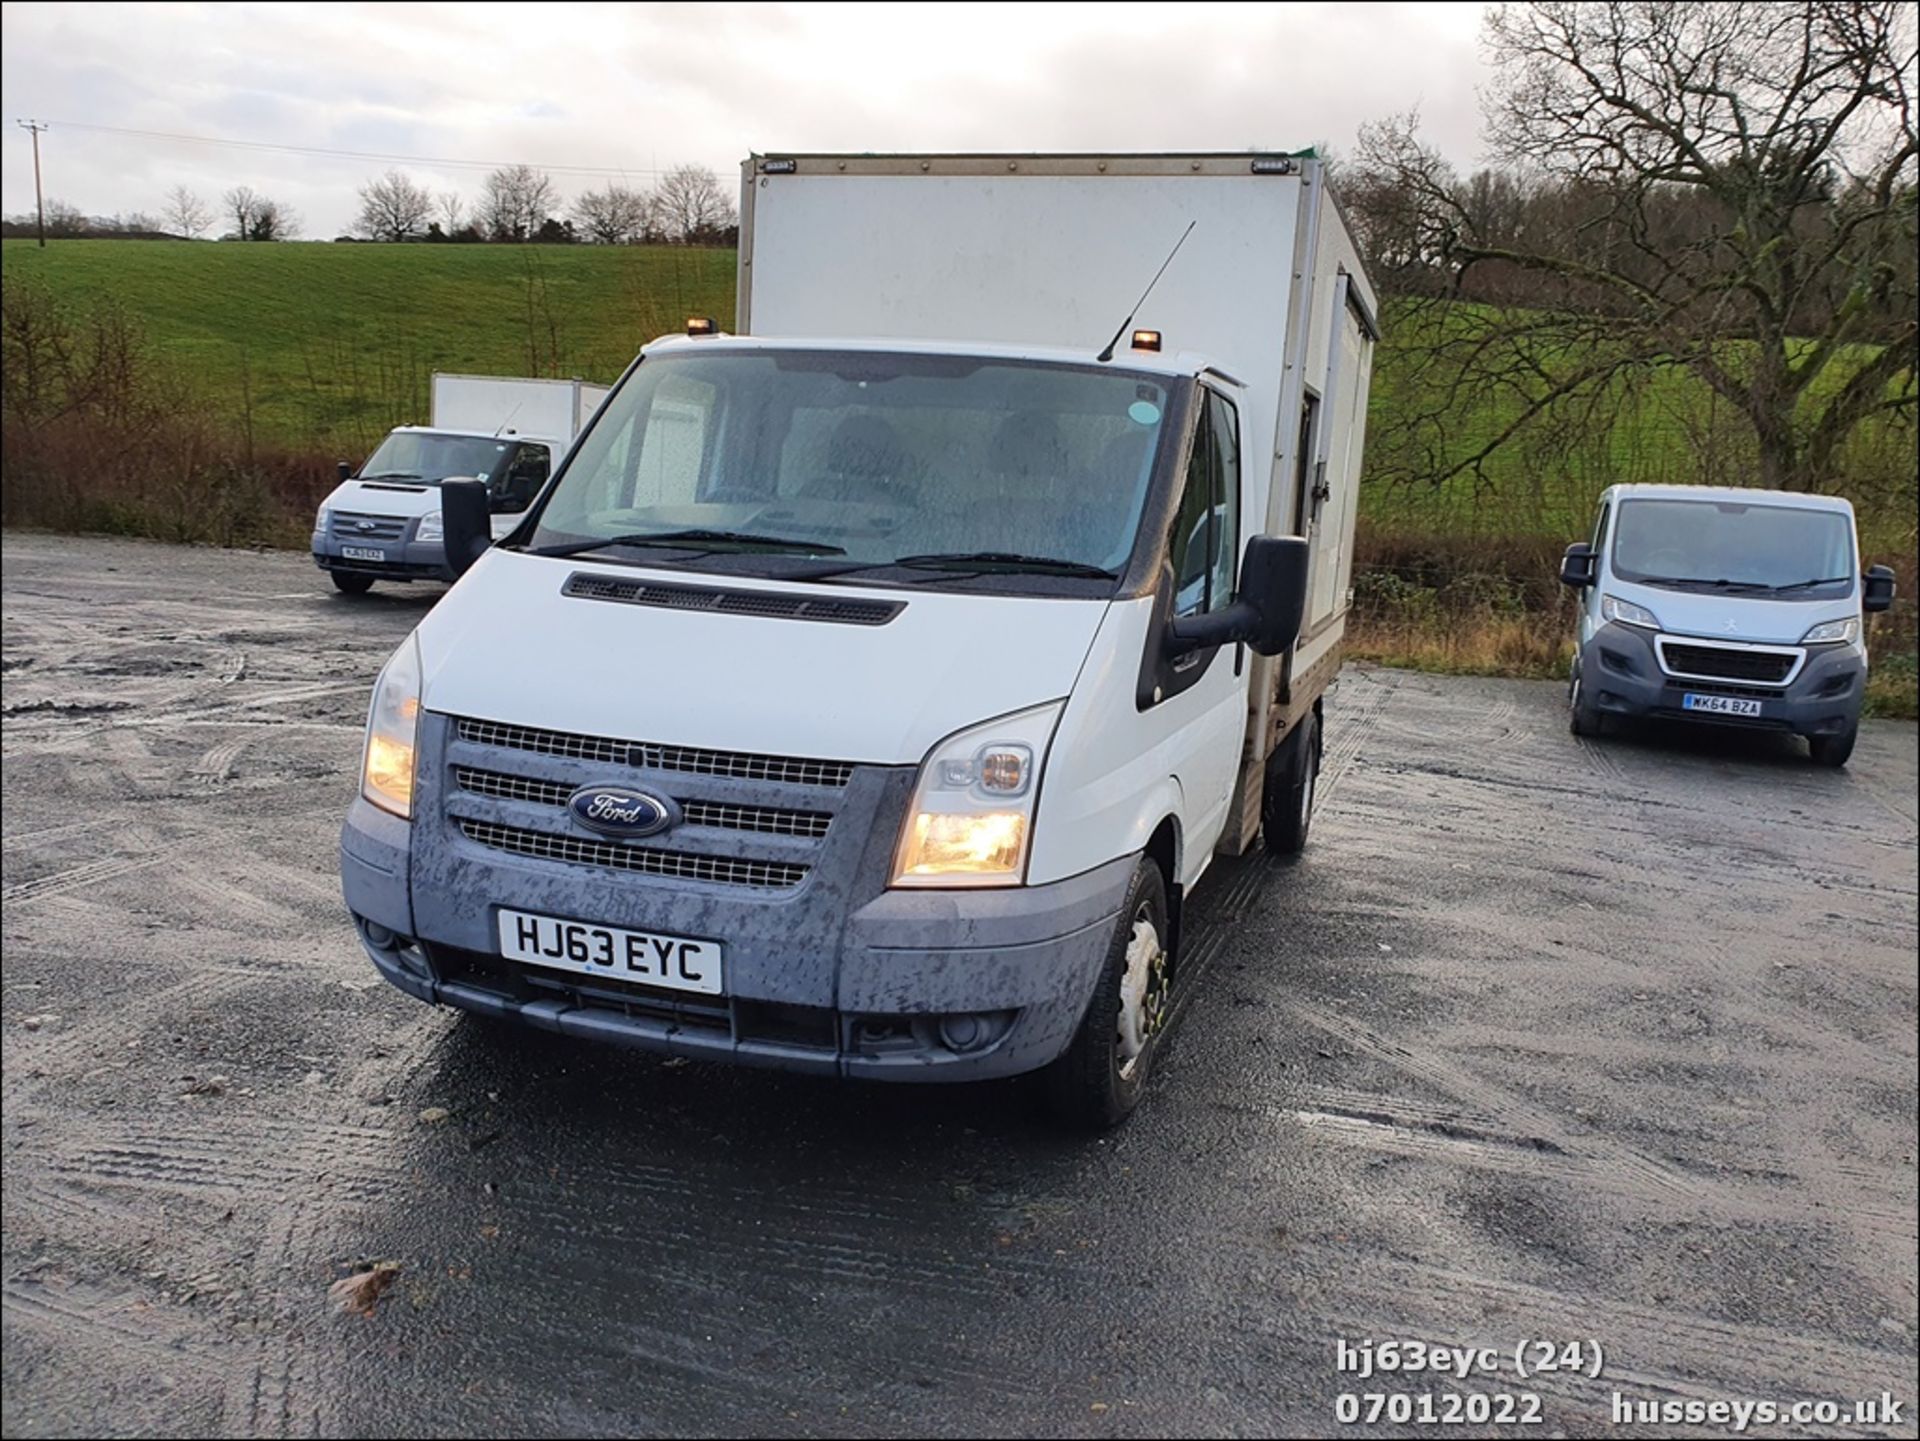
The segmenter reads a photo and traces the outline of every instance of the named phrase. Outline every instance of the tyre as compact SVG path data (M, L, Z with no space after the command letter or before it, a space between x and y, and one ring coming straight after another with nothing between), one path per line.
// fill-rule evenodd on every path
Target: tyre
M331 579L336 588L343 593L351 595L363 594L368 591L374 582L373 577L335 570L330 572Z
M1289 740L1270 757L1262 799L1262 827L1266 847L1271 854L1289 856L1300 854L1308 839L1322 753L1322 739L1319 713L1311 712Z
M1144 855L1136 864L1092 1000L1068 1049L1044 1073L1048 1108L1059 1122L1080 1130L1106 1130L1118 1125L1137 1107L1170 1010L1172 962L1167 946L1169 931L1166 881L1157 863Z
M1838 734L1808 737L1809 752L1812 762L1820 767L1839 768L1845 766L1855 747L1858 729L1857 724Z
M1569 688L1568 707L1568 723L1570 733L1577 737L1599 737L1606 733L1607 721L1605 715L1590 700L1586 693L1576 662Z

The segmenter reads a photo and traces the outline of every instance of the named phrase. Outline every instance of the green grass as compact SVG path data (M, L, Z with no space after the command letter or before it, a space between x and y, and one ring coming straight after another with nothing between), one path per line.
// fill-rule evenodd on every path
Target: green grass
M29 240L0 242L0 273L8 287L23 279L41 280L62 300L82 304L110 296L137 318L150 342L187 373L210 404L238 424L250 419L260 442L294 447L366 444L396 422L425 419L426 381L432 370L573 376L604 382L615 378L643 344L699 313L732 321L735 255L731 250L484 245L254 244L204 242L55 241L42 251Z

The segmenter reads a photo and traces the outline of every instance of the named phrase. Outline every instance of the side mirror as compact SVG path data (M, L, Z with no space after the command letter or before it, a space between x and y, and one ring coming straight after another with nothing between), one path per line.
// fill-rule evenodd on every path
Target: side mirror
M1598 558L1590 543L1578 542L1567 547L1564 553L1560 571L1560 582L1569 586L1585 588L1592 586L1596 582Z
M1167 651L1173 655L1224 644L1245 643L1263 657L1285 653L1297 639L1304 615L1309 574L1309 544L1304 538L1256 536L1248 541L1241 569L1238 599L1220 611L1174 620L1168 630Z
M1896 575L1891 568L1883 564L1875 564L1868 569L1863 579L1862 607L1865 612L1884 612L1890 608L1896 594Z
M337 464L337 476L340 481L344 482L352 478L352 468L349 462L341 459Z
M444 533L444 543L447 559L456 576L464 574L491 545L491 528L488 490L484 482L468 479L447 479L440 486Z

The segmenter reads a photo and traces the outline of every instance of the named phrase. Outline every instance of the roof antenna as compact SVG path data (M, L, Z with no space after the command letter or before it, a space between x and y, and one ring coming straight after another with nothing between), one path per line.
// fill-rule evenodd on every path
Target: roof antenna
M498 439L507 429L516 415L519 409L523 407L525 401L517 402L493 434L493 438Z
M1122 336L1126 333L1138 310L1166 270L1197 222L1191 221L1126 318L1102 351L1096 357L1101 363L1112 361L1115 347Z

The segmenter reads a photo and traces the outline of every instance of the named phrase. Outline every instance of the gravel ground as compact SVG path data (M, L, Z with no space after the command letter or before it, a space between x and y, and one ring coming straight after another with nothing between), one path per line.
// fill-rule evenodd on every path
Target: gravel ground
M333 860L371 676L442 590L434 586L340 599L304 558L12 534L4 539L4 1426L7 1434L1324 1434L1342 1392L1536 1393L1543 1435L1606 1430L1612 1392L1643 1401L1898 1397L1911 1436L1916 1395L1916 728L1870 722L1848 772L1821 772L1775 739L1690 731L1584 745L1566 734L1559 687L1350 668L1333 694L1320 815L1305 859L1218 867L1197 895L1192 955L1206 961L1142 1113L1104 1141L1064 1139L1032 1116L1024 1086L895 1091L719 1069L471 1027L379 983L346 926ZM1338 1339L1500 1347L1501 1372L1462 1380L1337 1375ZM1603 1376L1512 1371L1520 1339L1600 1343ZM338 1312L328 1285L374 1261L400 1266L370 1319Z

